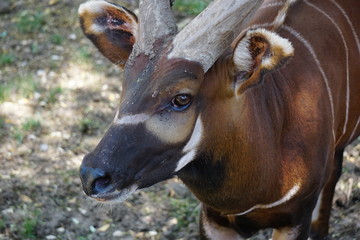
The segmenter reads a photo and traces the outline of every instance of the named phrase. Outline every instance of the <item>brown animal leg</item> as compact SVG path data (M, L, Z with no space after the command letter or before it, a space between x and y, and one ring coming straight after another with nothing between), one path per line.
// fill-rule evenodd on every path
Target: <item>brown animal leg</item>
M206 237L205 228L204 230L202 215L203 214L201 211L200 216L200 224L199 222L200 226L200 240L209 240L207 236Z
M327 238L329 227L329 220L332 206L332 202L336 184L341 174L342 169L343 153L344 150L340 150L335 153L334 166L330 177L327 183L326 183L320 196L316 207L314 211L311 226L311 230L310 235L312 240L326 240Z
M311 216L307 215L305 215L302 222L297 226L293 227L287 227L278 229L274 229L272 235L272 240L307 240L309 236L310 227L311 223Z
M242 239L238 233L234 230L232 228L228 227L228 222L226 218L222 217L219 215L217 219L213 218L214 212L211 213L212 216L209 216L206 207L203 206L200 216L200 239L203 240L238 240Z

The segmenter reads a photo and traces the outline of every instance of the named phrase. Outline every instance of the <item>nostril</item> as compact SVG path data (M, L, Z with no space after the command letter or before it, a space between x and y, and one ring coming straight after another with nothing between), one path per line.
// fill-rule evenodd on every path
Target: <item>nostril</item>
M99 178L94 180L92 188L93 188L94 195L95 194L102 193L106 191L111 182L111 178L107 176L103 176Z
M88 195L90 196L94 194L97 194L105 192L108 188L108 187L111 183L111 179L104 170L97 168L88 167L84 166L81 166L80 171L80 176L82 181L83 187L84 192Z

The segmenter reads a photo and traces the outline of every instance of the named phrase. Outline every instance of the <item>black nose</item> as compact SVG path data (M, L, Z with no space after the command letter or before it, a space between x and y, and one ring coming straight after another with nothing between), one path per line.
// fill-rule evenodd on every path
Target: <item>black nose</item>
M98 168L94 168L83 166L81 166L80 171L80 176L82 183L84 192L89 196L98 194L106 192L111 182L111 180L109 176L102 170Z

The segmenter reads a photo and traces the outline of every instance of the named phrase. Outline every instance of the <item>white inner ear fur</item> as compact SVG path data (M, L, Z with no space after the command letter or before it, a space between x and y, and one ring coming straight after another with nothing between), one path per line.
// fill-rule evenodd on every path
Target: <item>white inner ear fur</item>
M105 1L89 1L85 3L84 3L79 6L78 12L79 16L81 16L87 12L88 13L99 15L105 13L106 6L107 7L114 7L114 5L112 5L109 3ZM105 28L102 26L98 24L93 23L91 26L91 32L97 33L101 33L104 32Z
M83 16L83 14L88 13L99 15L106 13L106 9L109 8L115 8L120 10L124 13L135 23L136 23L136 21L133 16L123 9L122 7L114 5L105 1L99 0L100 1L95 0L93 1L89 1L80 5L78 11L79 16ZM91 26L91 32L96 33L100 33L104 32L106 28L104 26L94 23ZM132 31L134 35L137 31L137 24L133 24L135 25L132 25Z
M280 36L277 33L261 28L257 29L248 31L245 36L238 44L235 49L233 58L236 68L237 72L244 71L250 71L253 64L253 60L249 48L250 43L250 39L255 36L261 37L265 39L269 44L271 55L267 56L262 59L261 67L263 68L270 69L274 68L279 62L274 59L276 58L280 59L292 56L294 53L294 48L289 40Z
M237 72L245 71L248 72L250 71L253 64L253 60L248 47L249 47L250 41L250 36L246 35L238 44L235 50L233 59L234 61Z
M100 14L104 12L104 8L107 6L109 7L113 7L115 6L105 1L89 1L80 5L78 10L78 14L81 15L87 12L95 14Z

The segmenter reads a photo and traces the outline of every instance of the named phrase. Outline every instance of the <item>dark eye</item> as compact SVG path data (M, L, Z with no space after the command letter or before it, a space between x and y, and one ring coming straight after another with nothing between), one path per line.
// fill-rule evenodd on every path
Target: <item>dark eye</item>
M171 105L173 109L177 111L181 111L186 109L190 106L191 102L191 96L187 94L180 94L176 96L171 100Z

